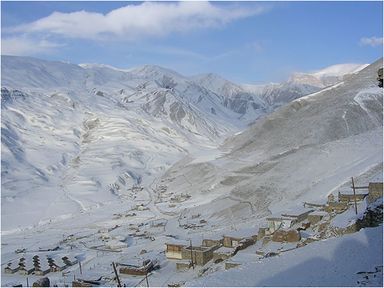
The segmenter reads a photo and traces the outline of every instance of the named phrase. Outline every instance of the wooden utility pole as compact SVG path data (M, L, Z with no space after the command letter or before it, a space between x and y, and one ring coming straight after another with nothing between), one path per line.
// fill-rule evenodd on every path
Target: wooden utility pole
M190 242L191 256L191 263L194 270L193 252L192 243L192 241L190 238Z
M112 262L113 270L114 268L114 273L115 273L118 284L117 288L118 287L122 287L121 284L117 271L116 267L114 262Z
M146 273L145 276L147 287L149 287L148 276L147 278L148 273Z
M352 176L351 180L352 178L352 187L354 195L354 199L355 211L356 215L358 214L357 211L357 206L356 195L356 191L354 183L354 180Z

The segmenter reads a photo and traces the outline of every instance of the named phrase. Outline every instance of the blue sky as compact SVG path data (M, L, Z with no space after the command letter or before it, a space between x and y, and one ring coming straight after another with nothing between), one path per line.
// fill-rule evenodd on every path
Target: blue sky
M317 70L333 64L348 63L370 63L382 57L383 17L383 5L381 1L370 2L179 2L33 2L1 1L2 23L2 54L32 56L45 59L67 61L73 63L101 63L123 68L128 68L145 64L154 64L170 68L187 75L211 72L217 73L230 80L243 83L254 83L277 82L284 80L293 72L307 72Z

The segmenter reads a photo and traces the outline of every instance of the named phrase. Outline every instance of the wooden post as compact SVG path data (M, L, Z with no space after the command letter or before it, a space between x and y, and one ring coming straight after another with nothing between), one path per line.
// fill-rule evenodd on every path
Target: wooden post
M81 261L79 261L79 267L81 276L82 274L82 270Z
M112 262L113 270L114 268L114 273L115 273L118 284L117 288L118 287L121 287L121 283L118 275L116 267L114 262Z
M27 281L27 286L25 287L29 287L29 283L28 278L27 276L26 283Z
M191 257L191 263L194 270L193 252L192 243L192 241L190 238L190 243Z
M147 278L148 273L147 272L145 276L146 282L147 287L149 287L148 276Z
M354 195L354 199L355 211L356 215L358 214L357 211L357 207L356 194L354 182L353 176L351 179L352 179L352 187Z

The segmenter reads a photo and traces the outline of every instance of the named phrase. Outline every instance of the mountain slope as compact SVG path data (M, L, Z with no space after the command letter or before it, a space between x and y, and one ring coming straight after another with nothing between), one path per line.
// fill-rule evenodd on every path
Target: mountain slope
M228 212L237 219L250 211L254 216L267 214L272 204L284 199L314 198L323 196L328 188L337 186L348 174L359 172L376 163L382 144L379 131L382 126L382 100L380 92L375 86L377 63L349 77L342 83L288 104L228 141L221 149L216 149L226 137L240 131L249 124L272 110L257 94L260 89L249 92L243 87L211 74L188 78L173 71L156 66L146 66L128 70L123 70L101 65L75 65L59 62L51 62L25 57L2 57L2 214L7 220L2 227L5 232L58 219L121 201L129 205L146 202L167 213L175 213L194 206L207 212L211 206L212 216L228 220ZM164 207L166 202L155 205L154 201L185 197L185 193L190 193L191 199L175 207ZM305 165L292 169L301 161L312 164L317 170L309 177ZM280 182L294 169L301 171L284 183ZM167 197L158 192L157 185L164 185L168 188ZM330 154L335 159L331 166L327 161ZM145 188L135 194L136 185ZM346 165L339 165L347 157ZM316 163L322 163L318 170ZM315 194L322 189L321 195Z
M260 120L241 133L227 140L221 149L225 155L209 162L199 161L191 161L183 164L184 168L178 166L168 171L167 177L177 178L167 185L170 191L187 190L206 206L198 208L199 213L205 213L205 218L218 217L225 222L230 222L234 219L266 216L272 211L280 211L290 206L300 205L304 201L325 201L326 195L355 176L368 172L380 175L382 170L382 127L383 107L382 90L377 85L376 77L378 68L383 64L381 59L361 71L344 79L344 81L321 91L296 100L284 106ZM182 184L182 175L187 175L190 183ZM213 213L207 212L207 207L212 207ZM203 169L205 177L200 176Z
M51 62L25 57L14 57L2 56L2 217L8 220L2 224L3 232L55 220L102 206L124 200L130 205L134 205L136 197L146 203L150 201L149 184L181 157L200 149L211 149L223 140L226 134L236 131L245 124L237 119L239 115L217 103L217 96L194 83L171 71L154 66L128 71L120 71L109 67L89 65L75 65L58 62ZM130 190L134 186L148 187L136 195Z
M348 77L348 75L356 73L366 67L367 64L340 64L336 65L333 65L312 73L294 73L286 82L263 85L262 87L253 85L243 85L243 88L248 91L253 91L268 104L276 108L308 94L314 93L343 81L344 77Z

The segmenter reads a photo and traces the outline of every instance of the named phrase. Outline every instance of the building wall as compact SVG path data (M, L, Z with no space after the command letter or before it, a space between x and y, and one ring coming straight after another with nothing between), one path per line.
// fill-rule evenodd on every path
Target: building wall
M193 249L191 254L191 250L187 247L183 249L182 250L182 259L191 259L191 255L192 253L193 262L194 264L199 265L204 265L213 258L213 249L208 249L201 251Z
M268 220L268 225L269 229L272 233L280 228L282 224L282 220Z
M182 259L182 250L184 248L180 245L166 244L166 252L165 254L167 258L172 259Z
M228 247L228 248L232 247L232 239L229 237L224 237L223 241L223 245L224 247Z
M378 199L383 197L383 183L369 183L369 194L367 197L367 199L368 203L372 203L376 201Z
M165 253L167 258L172 259L182 259L182 253L180 252L167 252Z
M220 259L223 260L229 259L229 258L233 256L233 254L222 253L214 252L213 255L213 260L214 262Z
M354 202L354 197L355 197L352 193L352 195L340 194L339 197L339 201L341 202L345 202L349 203L350 202ZM365 197L367 195L363 194L356 194L356 202L357 201L362 201Z

